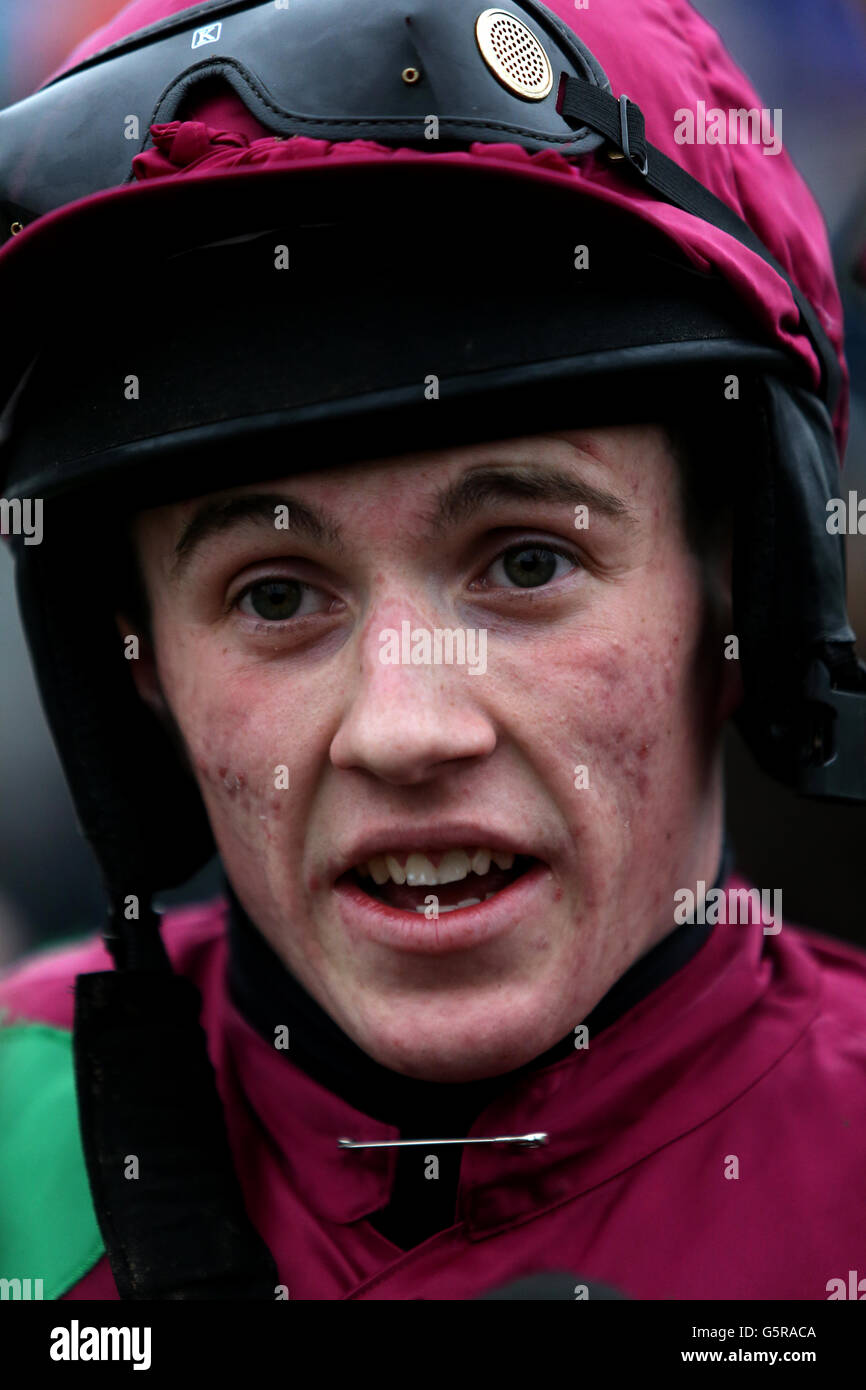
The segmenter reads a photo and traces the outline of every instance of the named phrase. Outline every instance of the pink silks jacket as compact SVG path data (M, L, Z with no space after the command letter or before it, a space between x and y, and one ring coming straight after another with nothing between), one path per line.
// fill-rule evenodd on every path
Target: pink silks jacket
M337 1139L398 1140L398 1130L358 1112L291 1063L290 1053L276 1050L238 1013L227 992L226 903L221 901L167 914L162 929L173 967L194 982L203 996L202 1016L236 1167L251 1220L269 1246L291 1300L464 1300L543 1269L574 1271L576 1279L598 1280L637 1300L866 1298L866 1031L866 953L799 927L720 923L689 962L571 1056L522 1079L477 1117L469 1137L547 1132L548 1144L531 1150L472 1144L463 1150L456 1223L406 1252L393 1245L365 1219L388 1203L396 1160L395 1149L340 1150ZM112 967L101 941L93 939L21 962L0 980L0 1003L6 1025L26 1021L72 1030L74 976ZM69 1300L118 1298L105 1252L60 1296ZM731 876L724 892L749 887L741 877Z

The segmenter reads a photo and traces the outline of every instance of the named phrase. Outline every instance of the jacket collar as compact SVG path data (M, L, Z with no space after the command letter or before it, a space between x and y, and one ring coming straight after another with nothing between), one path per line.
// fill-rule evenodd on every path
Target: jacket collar
M434 1129L439 1137L470 1137L547 1132L548 1144L532 1149L470 1144L463 1152L459 1202L470 1238L479 1238L570 1198L625 1169L722 1110L772 1066L810 1022L817 1008L817 982L802 954L779 947L777 936L765 936L761 924L718 925L688 961L602 1030L589 1034L589 1046L560 1057L510 1075L457 1135ZM311 1208L334 1223L354 1222L385 1207L391 1198L398 1149L339 1149L340 1137L369 1142L399 1139L400 1128L365 1112L306 1073L256 1030L227 995L227 954L223 954L220 978L227 996L222 1014L225 1046L240 1101L249 1109L250 1122L266 1131L288 1178ZM734 876L724 885L727 893L748 885ZM772 983L773 1008L760 1007Z
M426 1132L444 1137L468 1134L468 1125L496 1096L522 1076L572 1056L575 1041L572 1032L528 1064L504 1077L462 1084L438 1084L410 1079L382 1066L360 1049L299 983L250 920L228 883L228 987L235 1006L271 1046L277 1025L290 1027L292 1063L359 1111L408 1131L420 1120ZM684 965L705 943L713 928L694 925L675 928L618 979L583 1022L594 1037ZM715 886L720 887L732 868L732 850L726 842Z

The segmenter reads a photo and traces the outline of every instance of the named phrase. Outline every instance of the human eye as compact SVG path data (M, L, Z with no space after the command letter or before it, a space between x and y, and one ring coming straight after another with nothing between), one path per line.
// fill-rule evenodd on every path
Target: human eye
M292 619L328 611L332 602L330 597L314 586L296 579L273 576L258 579L247 585L234 599L232 606L245 616L267 623L279 623Z
M529 589L541 588L583 567L575 552L542 540L524 540L505 549L490 564L479 581L482 588Z

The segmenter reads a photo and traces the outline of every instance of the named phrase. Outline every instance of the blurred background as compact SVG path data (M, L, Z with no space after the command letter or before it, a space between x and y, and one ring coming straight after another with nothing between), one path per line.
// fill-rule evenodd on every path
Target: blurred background
M782 108L784 144L812 189L827 221L846 310L847 351L852 377L852 422L844 485L866 498L866 0L697 0L696 6L715 27L770 109ZM104 906L98 873L78 832L72 806L41 710L17 613L11 561L5 546L0 546L0 966L39 946L100 929ZM798 799L761 775L733 732L728 743L728 825L740 869L758 885L783 888L785 918L866 946L866 809L827 806ZM76 44L124 7L115 0L0 0L0 108L26 95L59 66ZM866 659L866 535L848 538L849 612ZM192 900L218 889L217 867L213 867L164 901Z

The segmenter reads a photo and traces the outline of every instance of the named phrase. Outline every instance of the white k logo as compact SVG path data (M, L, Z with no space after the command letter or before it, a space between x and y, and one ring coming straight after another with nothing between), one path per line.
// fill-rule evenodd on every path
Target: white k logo
M191 46L193 49L211 43L217 42L220 37L222 24L221 21L196 29L193 34Z

